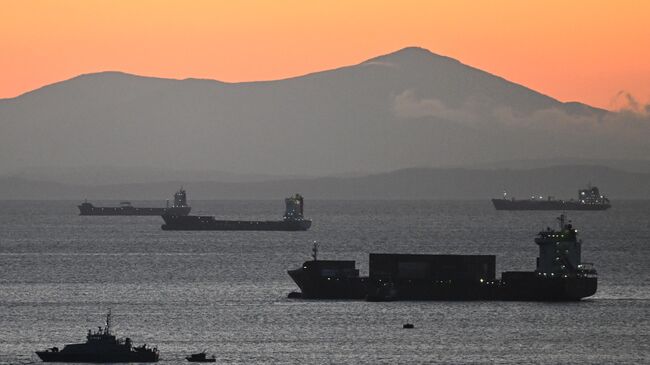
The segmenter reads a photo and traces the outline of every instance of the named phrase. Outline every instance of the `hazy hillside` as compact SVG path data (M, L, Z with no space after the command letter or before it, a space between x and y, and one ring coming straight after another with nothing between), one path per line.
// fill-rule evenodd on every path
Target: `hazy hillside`
M0 175L40 166L53 168L87 166L139 167L157 169L218 171L229 174L245 174L311 176L355 172L381 172L416 166L435 166L473 164L504 160L567 157L602 159L643 159L650 155L648 121L636 115L609 113L577 103L562 103L524 87L419 48L408 48L395 53L375 58L354 66L278 81L229 84L210 80L172 80L142 77L112 72L85 75L36 90L13 99L0 100Z
M302 193L309 199L486 199L500 196L505 189L512 197L527 198L532 194L545 196L552 195L558 198L576 198L578 189L591 183L600 187L602 192L613 199L650 199L650 173L633 173L595 166L558 166L546 168L523 170L496 169L492 170L448 169L407 169L386 173L357 177L294 179L240 183L214 182L210 181L186 183L180 181L140 184L120 184L89 186L77 186L42 182L13 178L0 180L0 199L68 199L79 200L86 198L93 200L111 199L148 200L165 201L181 185L185 185L190 199L280 199L296 192Z

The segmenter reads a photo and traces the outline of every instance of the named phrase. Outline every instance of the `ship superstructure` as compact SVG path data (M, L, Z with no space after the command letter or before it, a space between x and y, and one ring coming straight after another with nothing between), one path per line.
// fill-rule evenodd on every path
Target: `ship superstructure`
M285 220L304 220L304 200L303 196L299 194L294 194L296 195L286 198L285 199L285 212L283 218Z
M597 273L592 263L582 263L582 240L578 239L578 232L566 218L564 213L557 218L559 229L555 231L549 227L545 230L538 233L535 242L539 248L535 272L502 272L498 296L503 299L514 300L578 300L595 294L597 287Z

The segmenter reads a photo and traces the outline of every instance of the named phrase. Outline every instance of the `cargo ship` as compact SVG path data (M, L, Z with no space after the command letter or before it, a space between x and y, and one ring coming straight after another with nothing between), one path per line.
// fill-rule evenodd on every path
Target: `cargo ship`
M369 258L369 277L360 276L354 261L320 261L314 252L312 260L304 263L300 268L287 271L301 291L290 293L289 298L322 299L365 299L369 301L412 300L486 300L531 301L577 301L595 294L597 287L597 273L592 264L581 262L581 251L582 241L577 238L577 232L562 214L558 219L559 230L547 229L538 233L535 242L539 248L536 269L532 271L508 271L501 273L501 279L495 276L495 255L447 255L370 253Z
M88 331L85 343L65 345L60 351L58 347L54 347L41 351L36 351L37 356L44 362L87 363L128 363L133 362L142 363L157 362L159 359L159 351L155 348L147 348L146 344L141 346L134 346L131 342L130 338L123 339L118 339L111 332L111 314L109 310L106 319L106 325L103 329L100 325L97 332Z
M169 213L161 216L165 222L161 227L164 230L205 230L228 231L307 231L311 226L311 220L304 218L304 199L299 193L294 196L285 199L286 210L282 220L276 221L253 221L231 220L219 220L212 216L193 216L189 215L183 216L176 215Z
M586 189L578 190L578 199L562 200L557 200L553 197L549 196L545 199L541 196L533 196L529 199L519 200L507 197L507 193L504 192L503 197L499 199L492 199L492 203L497 210L605 210L611 207L609 199L602 195L597 187L590 186Z
M159 216L167 214L172 214L178 216L184 216L188 215L192 208L187 204L187 198L186 191L182 188L174 194L174 203L170 207L168 202L165 208L158 208L136 207L132 206L130 202L126 201L121 202L118 207L96 207L92 204L86 201L79 205L80 215L87 216Z

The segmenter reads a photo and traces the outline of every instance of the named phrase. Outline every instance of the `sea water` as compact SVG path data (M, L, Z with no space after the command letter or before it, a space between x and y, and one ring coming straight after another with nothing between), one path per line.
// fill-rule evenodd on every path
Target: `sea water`
M2 201L0 212L0 364L40 362L33 351L85 341L86 331L102 326L107 310L112 310L114 334L160 350L162 364L183 363L186 355L205 350L223 364L438 363L458 364L521 363L537 364L646 363L650 362L650 201L614 201L611 210L595 212L567 212L583 241L583 262L593 262L599 274L598 292L582 302L562 303L507 302L387 302L295 300L286 296L297 288L285 271L298 267L309 258L314 240L319 243L319 258L356 260L363 276L368 274L368 253L495 254L498 273L507 270L534 270L538 249L533 240L537 232L555 224L557 212L539 211L521 212L496 211L488 201L306 201L306 215L314 221L308 232L181 232L161 231L161 217L113 217L79 216L75 201ZM226 219L280 219L284 202L279 201L192 201L193 214L207 214ZM163 206L158 202L132 202L136 206ZM406 322L415 324L415 329L402 329Z

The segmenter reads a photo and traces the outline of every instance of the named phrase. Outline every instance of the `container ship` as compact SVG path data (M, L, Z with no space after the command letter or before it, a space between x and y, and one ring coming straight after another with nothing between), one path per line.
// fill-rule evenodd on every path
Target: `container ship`
M218 220L213 216L180 216L169 213L161 216L165 222L161 228L164 230L205 230L228 231L307 231L311 226L311 220L304 218L304 199L299 193L293 196L285 199L286 210L282 220L276 221L252 221L230 220Z
M492 203L497 210L605 210L611 207L609 199L602 195L597 187L593 186L578 191L578 200L557 200L550 195L546 198L533 196L529 199L521 200L517 200L513 198L508 198L506 193L503 194L503 198L497 199L492 199Z
M412 300L497 300L528 301L577 301L595 294L597 287L597 273L592 264L581 262L581 251L582 241L577 238L577 231L562 215L558 218L559 230L548 228L537 235L535 242L539 248L536 270L532 271L508 271L501 273L501 278L495 277L495 255L446 255L370 253L369 258L369 277L360 276L354 261L322 261L317 258L315 246L312 260L304 263L300 268L287 271L301 291L290 293L289 298L322 299L365 299L369 301Z
M80 215L87 216L161 216L167 214L172 214L178 216L187 216L191 210L191 208L187 203L186 191L182 188L174 194L174 202L172 206L167 205L166 207L162 208L136 207L132 206L130 202L126 201L121 202L118 207L97 207L86 201L79 205Z

